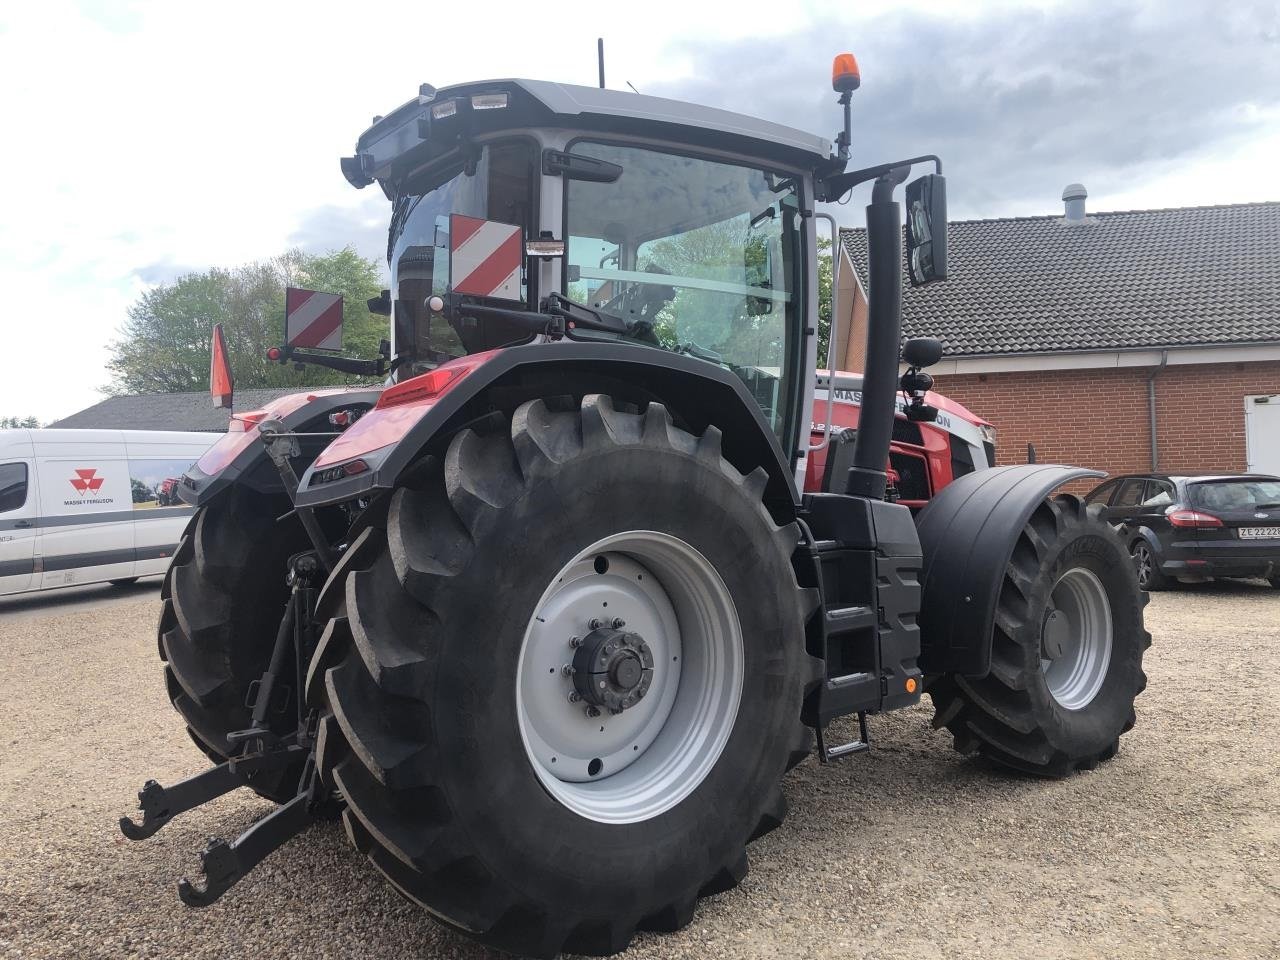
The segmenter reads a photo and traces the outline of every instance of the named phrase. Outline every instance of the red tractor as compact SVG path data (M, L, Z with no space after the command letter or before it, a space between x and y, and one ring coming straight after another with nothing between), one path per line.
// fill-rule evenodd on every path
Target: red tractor
M402 892L449 926L496 948L542 956L623 951L637 929L675 930L689 923L699 898L732 888L747 873L747 844L784 821L783 776L815 750L823 763L867 748L867 716L916 704L926 690L957 748L1032 775L1061 778L1114 756L1143 686L1143 600L1126 547L1095 513L1055 488L1096 471L1044 464L993 468L985 424L928 393L941 346L928 339L899 342L903 260L916 284L946 275L945 191L938 158L924 157L848 171L849 98L859 79L851 56L834 71L846 121L837 143L751 117L629 93L514 79L430 87L365 130L341 170L356 188L376 183L389 199L391 292L370 305L393 318L384 357L370 362L285 349L279 356L361 373L391 368L387 386L293 395L247 415L182 478L179 496L197 509L164 583L158 646L171 699L213 767L169 788L150 781L140 794L141 821L122 820L125 834L139 840L206 800L243 785L281 805L234 842L212 841L203 854L203 883L179 883L186 904L210 904L271 851L318 817L340 816L351 842ZM818 219L816 207L870 180L867 371L827 400L818 393ZM830 744L827 726L838 717L858 717L859 739ZM935 168L906 186L906 258L897 188L920 162ZM858 391L856 432L842 416Z

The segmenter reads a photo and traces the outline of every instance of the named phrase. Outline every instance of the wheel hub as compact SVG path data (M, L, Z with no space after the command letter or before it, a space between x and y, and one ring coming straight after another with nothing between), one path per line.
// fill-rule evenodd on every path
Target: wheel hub
M645 696L653 680L654 659L649 647L639 634L614 627L598 627L584 637L572 661L574 687L584 702L620 714L637 703ZM619 627L624 625L621 620L615 620Z

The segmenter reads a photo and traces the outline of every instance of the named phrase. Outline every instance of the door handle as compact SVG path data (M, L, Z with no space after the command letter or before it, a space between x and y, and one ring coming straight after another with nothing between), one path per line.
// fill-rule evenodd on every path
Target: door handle
M24 529L32 527L32 523L28 520L23 519L15 521L14 527L20 529Z

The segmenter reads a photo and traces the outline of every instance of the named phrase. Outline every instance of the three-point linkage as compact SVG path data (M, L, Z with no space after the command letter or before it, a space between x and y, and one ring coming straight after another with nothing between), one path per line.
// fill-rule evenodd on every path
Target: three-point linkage
M313 822L328 802L328 792L315 772L314 753L317 717L306 709L301 691L306 666L314 650L318 634L314 620L319 580L333 560L315 549L291 557L286 582L291 589L268 665L261 678L249 686L246 706L250 708L250 727L227 734L227 750L236 754L216 766L167 787L149 779L139 793L140 822L124 816L118 821L123 835L134 841L150 838L176 816L240 787L251 786L255 776L286 770L305 758L295 797L254 824L231 843L213 837L201 853L201 876L196 882L183 878L178 885L179 898L190 907L210 906L263 859ZM282 736L270 720L293 699L295 706L296 729ZM286 454L274 458L283 473L293 474ZM280 442L268 440L269 450Z

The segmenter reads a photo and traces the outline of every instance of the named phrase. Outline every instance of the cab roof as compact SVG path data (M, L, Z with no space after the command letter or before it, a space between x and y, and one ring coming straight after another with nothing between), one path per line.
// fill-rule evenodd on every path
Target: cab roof
M349 181L361 188L377 179L391 196L395 181L409 169L458 144L460 135L533 127L558 127L668 139L697 146L721 149L801 167L813 168L831 163L833 145L825 138L750 116L691 103L621 91L535 80L508 78L467 83L435 90L424 84L419 95L373 123L358 139L356 156L343 159L343 169ZM508 107L472 111L470 97L488 93L508 93ZM433 119L432 108L455 100L459 111L447 118Z

